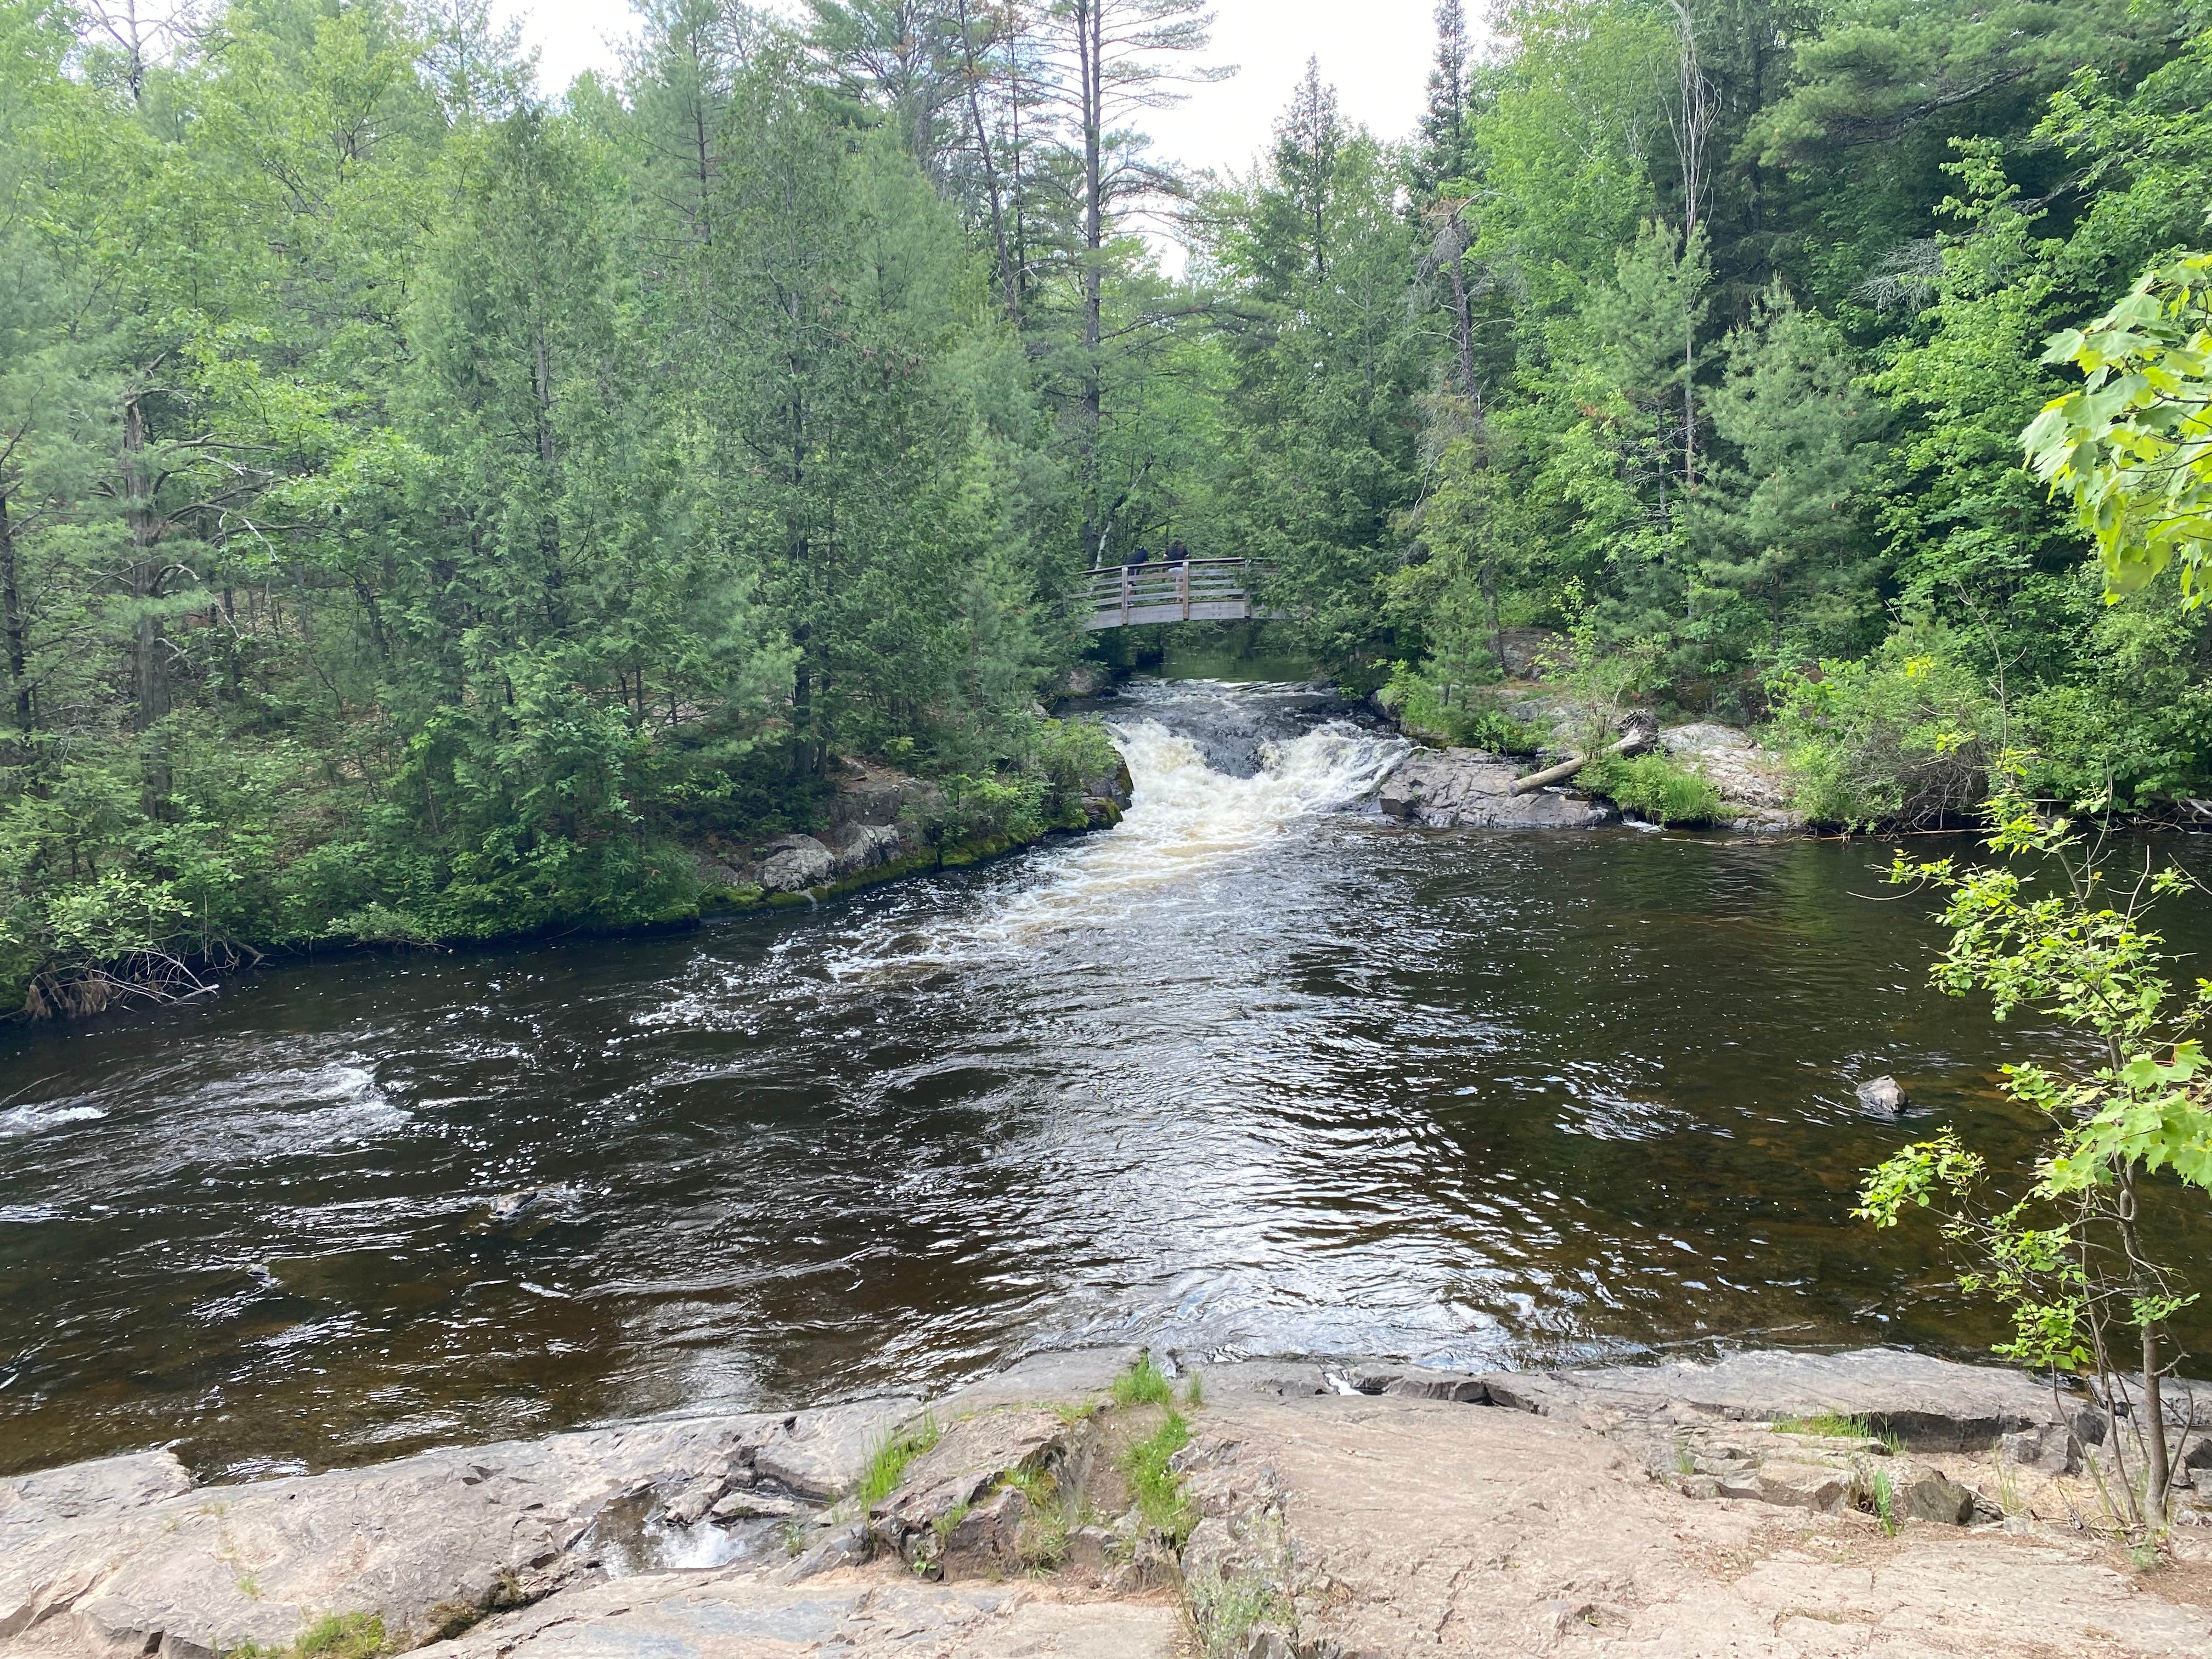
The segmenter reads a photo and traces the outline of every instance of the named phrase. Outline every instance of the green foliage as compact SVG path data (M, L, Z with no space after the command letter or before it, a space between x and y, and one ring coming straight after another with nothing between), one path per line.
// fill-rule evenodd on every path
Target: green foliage
M1887 1469L1876 1467L1869 1475L1869 1498L1881 1529L1887 1535L1894 1536L1899 1529L1899 1520L1896 1510L1894 1479Z
M1960 660L1941 632L1899 636L1866 660L1822 662L1818 675L1790 673L1772 682L1777 702L1776 732L1798 782L1798 807L1814 821L1857 829L1887 823L1936 823L1971 812L1981 801L2002 726L1997 705L1979 675Z
M122 70L99 27L34 0L0 10L0 998L56 1012L197 989L201 972L270 945L408 942L681 918L702 898L691 849L817 823L836 753L899 753L917 770L957 777L976 833L1023 836L1058 818L1103 739L1041 725L1028 711L1076 644L1055 610L1074 560L1057 526L1062 465L1019 339L991 301L988 266L919 156L820 95L831 74L790 29L761 18L656 13L622 95L591 82L550 100L482 15L272 0L217 7L173 58Z
M1123 1458L1122 1469L1130 1484L1138 1511L1148 1525L1169 1536L1179 1547L1195 1526L1199 1517L1184 1491L1182 1478L1170 1468L1171 1460L1191 1439L1188 1421L1170 1407L1155 1433L1129 1448Z
M2014 1335L1997 1350L2022 1365L2088 1375L2120 1427L2124 1372L2134 1364L2157 1386L2163 1323L2196 1298L2185 1269L2156 1261L2146 1245L2142 1212L2149 1203L2201 1203L2212 1190L2212 1109L2200 1030L2212 1007L2212 981L2178 993L2162 937L2146 924L2149 907L2189 884L2180 872L2148 867L2118 878L2072 818L2048 816L2008 787L1988 807L1989 846L2003 861L1982 867L1896 855L1892 881L1944 891L1951 944L1932 973L1937 987L1955 996L1985 991L1999 1021L2025 1007L2081 1032L2095 1045L2096 1062L2063 1070L2027 1062L2005 1067L2011 1097L2046 1121L2045 1149L2024 1193L1994 1198L1992 1171L1954 1130L1907 1146L1868 1174L1858 1214L1881 1227L1895 1226L1911 1210L1936 1210L1946 1237L1967 1257L1961 1286L1994 1299L2011 1315ZM2140 1413L2150 1478L2136 1525L2160 1528L2171 1465L2154 1394ZM2124 1356L2117 1340L2124 1330L2135 1336L2134 1352Z
M1690 826L1710 824L1721 811L1721 797L1713 785L1659 753L1629 757L1602 752L1592 757L1575 777L1576 786L1609 799L1623 811L1655 823Z
M900 1486L908 1464L937 1444L944 1432L933 1416L926 1414L920 1421L890 1435L871 1450L854 1496L863 1510L872 1509L890 1496Z
M1129 1369L1115 1377L1111 1395L1115 1404L1125 1407L1140 1404L1165 1404L1172 1399L1172 1383L1146 1352L1141 1353Z
M1864 1417L1830 1413L1805 1416L1787 1414L1775 1418L1771 1425L1775 1432L1818 1437L1882 1442L1893 1454L1901 1454L1904 1449L1901 1440L1895 1435L1878 1432L1871 1421Z
M390 1648L385 1626L380 1614L359 1613L325 1614L312 1621L288 1649L267 1650L252 1644L221 1650L229 1659L380 1659Z
M2176 562L2186 602L2198 605L2197 574L2212 552L2212 254L2197 254L2146 271L2123 300L2085 328L2067 330L2051 342L2044 362L2078 368L2086 383L2051 400L2021 435L2021 443L2037 475L2070 501L2078 523L2099 543L2108 589L2114 596L2139 590Z
M1184 1587L1194 1620L1202 1635L1205 1659L1243 1659L1252 1651L1254 1630L1266 1623L1294 1629L1297 1620L1296 1607L1287 1595L1269 1584L1260 1572L1246 1566L1224 1575L1215 1571L1199 1572L1187 1579Z
M1481 749L1501 754L1533 755L1541 745L1541 734L1476 695L1469 696L1465 688L1438 683L1401 663L1381 696L1408 734L1443 746Z

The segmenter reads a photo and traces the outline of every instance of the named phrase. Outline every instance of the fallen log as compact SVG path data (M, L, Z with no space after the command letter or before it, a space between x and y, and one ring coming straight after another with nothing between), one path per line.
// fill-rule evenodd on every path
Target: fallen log
M1604 752L1625 756L1641 752L1656 744L1658 728L1655 716L1638 709L1622 718L1617 728L1625 734ZM1571 777L1589 763L1590 756L1579 752L1558 763L1508 783L1507 793L1516 798Z

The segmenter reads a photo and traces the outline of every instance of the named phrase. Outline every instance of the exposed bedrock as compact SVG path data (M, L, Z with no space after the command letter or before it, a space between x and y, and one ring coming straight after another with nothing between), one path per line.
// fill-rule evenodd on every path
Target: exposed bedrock
M167 1452L105 1460L0 1481L0 1654L201 1658L246 1646L290 1655L319 1621L379 1620L386 1649L422 1645L438 1659L996 1659L1026 1653L1073 1659L1469 1659L1550 1654L1671 1656L2201 1655L2212 1646L2212 1510L2180 1510L2161 1565L2141 1573L2097 1531L2086 1402L2014 1373L1879 1348L1841 1354L1744 1352L1714 1362L1514 1373L1449 1370L1389 1360L1284 1359L1192 1364L1167 1401L1153 1372L1115 1393L1134 1349L1039 1355L931 1403L889 1398L812 1411L662 1420L410 1458L365 1468L197 1490ZM1139 1488L1138 1470L1166 1455L1171 1486Z
M1481 750L1452 749L1413 751L1381 787L1377 798L1381 809L1390 817L1431 828L1587 828L1616 820L1613 809L1564 787L1541 789L1516 797L1507 791L1525 768Z

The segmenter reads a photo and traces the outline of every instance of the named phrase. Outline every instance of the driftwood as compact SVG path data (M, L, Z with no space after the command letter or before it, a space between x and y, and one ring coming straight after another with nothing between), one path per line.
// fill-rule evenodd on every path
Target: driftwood
M1640 753L1656 744L1659 727L1656 717L1647 711L1635 710L1623 717L1615 728L1624 734L1604 752L1625 756ZM1569 778L1589 763L1590 757L1587 753L1577 753L1554 765L1510 782L1506 789L1509 795L1518 797Z

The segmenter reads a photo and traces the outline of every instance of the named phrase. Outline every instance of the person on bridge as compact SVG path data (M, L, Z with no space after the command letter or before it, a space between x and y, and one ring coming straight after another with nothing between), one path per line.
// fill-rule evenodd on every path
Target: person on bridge
M1132 574L1139 571L1151 562L1151 556L1148 549L1139 544L1133 550L1127 562L1127 568Z
M1187 544L1178 537L1170 544L1166 555L1166 561L1170 567L1180 566L1188 562L1189 552Z

